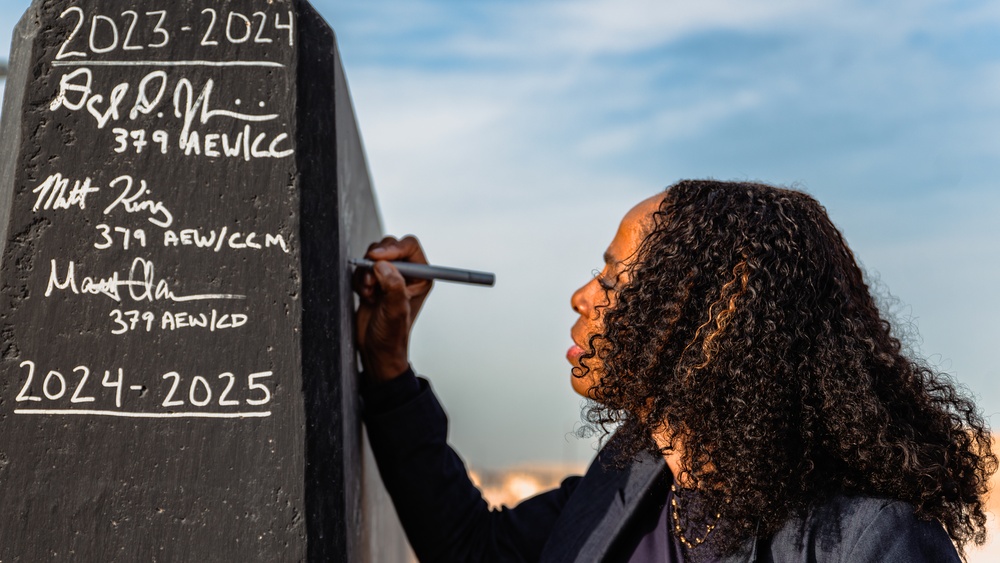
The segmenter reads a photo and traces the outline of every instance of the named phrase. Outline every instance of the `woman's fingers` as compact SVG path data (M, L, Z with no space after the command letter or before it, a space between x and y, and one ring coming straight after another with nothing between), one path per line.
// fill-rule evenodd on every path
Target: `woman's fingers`
M370 259L376 261L382 260L387 261L403 261L424 264L428 263L422 248L418 240L412 236L407 236L402 239L398 240L392 237L387 237L378 243L370 247L366 255Z
M408 342L413 323L432 285L430 280L405 278L392 262L428 263L418 240L414 237L408 236L399 241L391 236L369 246L365 256L374 263L372 268L357 268L352 277L352 284L361 299L356 318L359 348L368 373L377 380L391 378L403 372L408 364Z
M374 266L373 271L383 295L382 302L387 319L398 319L402 322L408 322L409 312L409 299L405 280L396 267L386 261L379 261Z
M377 281L372 271L367 268L355 268L352 275L351 284L354 291L365 301L371 303L374 297Z
M383 238L380 242L370 245L365 257L376 262L376 268L379 262L397 261L424 264L428 263L426 256L417 238L409 235L401 239L397 239L391 236ZM409 297L417 301L414 313L418 312L423 298L430 290L432 286L432 280L404 278L406 287ZM362 297L371 297L374 293L374 286L371 292L362 295Z

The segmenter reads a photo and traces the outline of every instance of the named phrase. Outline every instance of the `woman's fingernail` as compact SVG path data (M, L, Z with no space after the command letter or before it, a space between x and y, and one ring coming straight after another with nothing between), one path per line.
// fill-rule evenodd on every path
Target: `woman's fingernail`
M379 262L375 264L375 269L376 267L381 275L387 276L392 274L392 267L389 263L385 262Z

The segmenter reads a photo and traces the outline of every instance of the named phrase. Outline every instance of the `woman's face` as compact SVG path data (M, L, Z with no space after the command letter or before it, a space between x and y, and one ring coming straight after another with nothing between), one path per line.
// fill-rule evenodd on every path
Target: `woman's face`
M614 304L616 288L629 280L621 274L635 260L637 251L652 222L652 215L658 208L665 194L661 193L642 201L630 210L623 219L615 236L604 255L604 266L601 272L574 293L571 300L572 309L580 315L570 331L574 345L567 351L567 360L576 368L581 368L580 359L589 348L590 337L603 331L603 311ZM572 387L577 393L589 398L595 398L590 392L600 379L602 368L598 359L594 357L586 361L590 368L585 377L572 377Z

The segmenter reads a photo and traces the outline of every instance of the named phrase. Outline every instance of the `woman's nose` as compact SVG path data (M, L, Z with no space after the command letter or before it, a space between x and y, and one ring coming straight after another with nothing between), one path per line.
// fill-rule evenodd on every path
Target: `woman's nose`
M571 306L573 310L579 314L584 315L589 313L589 307L585 297L587 286L587 284L574 292L571 298Z

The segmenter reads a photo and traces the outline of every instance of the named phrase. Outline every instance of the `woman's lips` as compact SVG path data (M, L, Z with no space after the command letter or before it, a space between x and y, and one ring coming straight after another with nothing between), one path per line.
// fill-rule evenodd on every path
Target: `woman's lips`
M574 364L578 364L580 358L584 353L583 348L575 344L569 348L566 354L567 359L570 363Z

